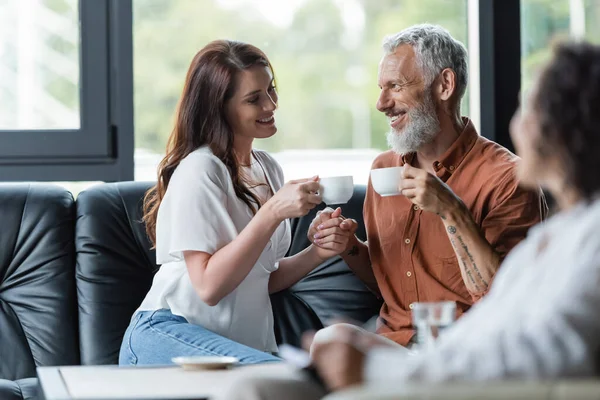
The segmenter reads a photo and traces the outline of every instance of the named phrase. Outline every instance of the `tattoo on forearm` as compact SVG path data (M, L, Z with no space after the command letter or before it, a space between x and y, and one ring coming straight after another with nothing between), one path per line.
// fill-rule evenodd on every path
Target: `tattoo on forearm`
M481 290L480 286L476 283L472 275L471 271L467 269L466 272L470 279L473 284L474 287L476 291L481 291Z
M461 263L467 276L475 289L475 290L480 291L480 287L475 280L471 272L467 267L466 261L462 256L459 261L460 265ZM453 247L458 248L455 242L454 238L451 237L450 240Z
M464 260L463 258L462 262L463 260L464 271L465 269L466 273L474 287L476 291L481 291L481 289L477 282L475 280L470 269L468 269Z
M457 238L460 244L460 248L456 243L453 237L450 237L450 240L453 247L457 249L462 248L468 258L477 277L483 285L488 286L488 282L484 279L478 267L477 266L473 256L469 250L468 247L460 235L457 236ZM477 291L481 290L474 277L470 269L467 267L465 259L461 258L464 267L467 275ZM456 226L448 226L447 230L451 235L455 235L457 232Z
M354 245L348 252L347 255L350 256L355 256L359 254L359 250L358 246Z
M473 269L482 283L487 286L488 282L485 280L481 274L479 269L476 264L473 256L470 252L467 246L460 235L459 234L458 239L459 241L461 246L465 252L467 256L471 262Z

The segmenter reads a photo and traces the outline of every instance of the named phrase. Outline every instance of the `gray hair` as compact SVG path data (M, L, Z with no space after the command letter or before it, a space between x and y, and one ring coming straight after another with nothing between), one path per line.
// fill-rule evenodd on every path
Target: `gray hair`
M452 69L455 73L457 77L457 84L456 89L460 99L465 95L468 80L467 59L467 52L465 46L460 42L452 37L448 31L440 26L428 24L415 25L395 34L390 35L384 38L383 45L384 52L391 55L400 45L407 44L412 46L416 54L417 62L425 77L426 86L430 85L439 74L446 68Z

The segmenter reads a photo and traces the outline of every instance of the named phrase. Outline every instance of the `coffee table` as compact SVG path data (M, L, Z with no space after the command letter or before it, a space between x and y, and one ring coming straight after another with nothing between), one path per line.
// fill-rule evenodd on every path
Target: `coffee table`
M40 385L46 400L158 400L209 399L220 394L241 374L248 374L273 377L288 376L294 373L295 367L282 363L267 364L241 367L228 370L207 371L203 370L187 371L177 366L121 367L115 365L103 366L81 366L41 367L37 369Z

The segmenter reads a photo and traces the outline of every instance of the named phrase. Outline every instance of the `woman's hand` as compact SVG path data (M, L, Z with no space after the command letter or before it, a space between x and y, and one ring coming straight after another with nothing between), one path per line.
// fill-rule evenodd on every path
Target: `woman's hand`
M316 194L319 190L320 186L318 182L318 176L306 179L293 180L288 182L265 204L278 220L282 221L286 219L300 217L305 215L317 205L322 202L321 196Z
M317 214L310 227L308 233L308 239L314 246L314 250L320 258L324 260L343 253L349 246L350 242L358 226L356 220L344 218L341 213L341 208L338 207L335 211L330 208L327 208Z

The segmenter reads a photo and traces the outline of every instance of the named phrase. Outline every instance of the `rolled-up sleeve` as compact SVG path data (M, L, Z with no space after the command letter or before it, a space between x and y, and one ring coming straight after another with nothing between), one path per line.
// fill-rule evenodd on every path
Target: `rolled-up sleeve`
M200 251L212 254L233 240L237 234L236 228L227 208L227 193L228 177L227 173L223 168L211 155L194 154L186 159L178 166L169 183L166 194L161 203L158 215L157 226L157 263L163 263L183 260L183 251Z
M498 196L492 208L483 220L481 228L486 239L503 260L510 251L521 241L525 238L529 229L546 218L548 210L543 192L539 189L535 190L525 189L519 186L518 181L511 171L498 186L494 194Z

